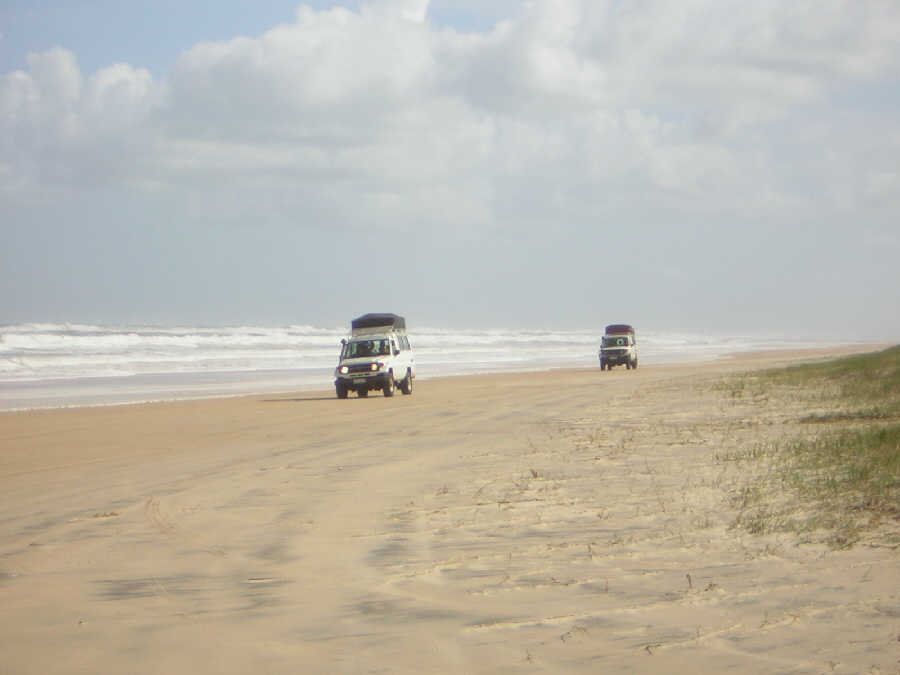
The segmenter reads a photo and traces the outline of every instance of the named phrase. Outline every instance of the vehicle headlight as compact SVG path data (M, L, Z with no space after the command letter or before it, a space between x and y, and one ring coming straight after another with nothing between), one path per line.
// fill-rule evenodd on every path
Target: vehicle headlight
M370 367L371 371L376 371L380 370L384 368L384 364L382 363L372 363Z
M349 372L349 367L345 365L344 366L340 366L339 371L342 374L348 374Z

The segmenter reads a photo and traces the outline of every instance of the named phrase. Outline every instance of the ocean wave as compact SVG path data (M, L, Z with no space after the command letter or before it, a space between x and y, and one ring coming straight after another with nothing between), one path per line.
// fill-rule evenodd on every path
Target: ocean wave
M71 323L30 323L0 326L0 379L4 395L14 396L17 384L36 392L42 383L95 382L111 390L127 380L132 388L141 389L140 378L159 378L186 383L207 376L220 385L227 380L250 391L251 384L276 377L284 389L307 386L328 387L345 329L302 324L275 326L238 325L225 327L124 325L111 326ZM534 329L464 329L425 327L409 331L420 377L596 365L601 331L596 329L556 330ZM736 352L841 344L836 341L800 339L794 337L693 334L680 332L650 331L637 334L641 363L648 364L712 358Z

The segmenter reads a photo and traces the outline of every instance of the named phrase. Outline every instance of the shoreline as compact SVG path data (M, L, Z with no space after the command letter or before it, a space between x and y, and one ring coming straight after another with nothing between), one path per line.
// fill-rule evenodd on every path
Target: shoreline
M0 399L0 414L34 411L141 405L156 403L235 398L303 392L328 392L332 387L318 383L290 381L300 378L299 371L245 371L210 373L178 373L131 376L0 383L0 393L7 394ZM796 348L779 348L721 353L709 356L692 356L658 361L642 362L642 367L696 366L734 359L762 359L781 355L793 358L799 355L830 355L873 351L888 347L888 343L849 343L842 345ZM419 382L452 377L473 377L568 370L590 369L592 364L579 365L540 364L530 369L516 365L499 368L446 373L439 370L436 374L419 376ZM164 388L157 396L144 391L151 387ZM248 389L247 381L255 381L265 385L252 389ZM323 376L329 383L331 377ZM36 392L29 397L27 392Z

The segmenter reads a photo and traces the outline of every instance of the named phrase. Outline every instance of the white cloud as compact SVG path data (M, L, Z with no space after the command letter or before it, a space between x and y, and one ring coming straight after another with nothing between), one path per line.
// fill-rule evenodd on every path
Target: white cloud
M417 23L422 23L425 21L429 3L429 0L377 0L376 2L372 2L367 8L383 14L392 18L398 16L405 20Z
M895 250L900 250L900 232L898 232L896 227L889 229L887 227L879 228L866 227L863 231L863 239L867 247L884 251L890 251L893 256Z
M658 218L687 219L732 211L742 218L769 217L788 206L804 216L823 212L838 193L843 204L900 200L883 166L868 181L851 178L862 174L866 160L848 147L897 128L892 119L846 124L837 116L798 135L843 83L898 78L900 6L887 0L810 2L664 1L537 0L486 33L465 34L432 25L425 0L385 0L364 4L359 13L339 8L319 12L301 5L294 23L274 27L259 37L198 44L183 53L162 82L130 64L115 64L84 77L73 54L59 48L29 57L28 71L7 73L0 81L0 179L7 195L79 184L164 187L173 203L191 203L190 217L202 212L227 220L239 199L259 203L277 194L285 213L270 210L267 217L288 219L300 207L328 222L369 223L412 228L431 223L489 228L519 221L621 219L637 213ZM838 160L823 166L818 155L836 134L843 138Z
M897 198L900 194L900 172L894 171L885 171L872 173L867 176L865 192L866 196L874 199Z
M55 48L45 53L29 55L28 62L32 79L40 95L48 105L67 106L77 101L80 96L83 80L73 54L61 48Z

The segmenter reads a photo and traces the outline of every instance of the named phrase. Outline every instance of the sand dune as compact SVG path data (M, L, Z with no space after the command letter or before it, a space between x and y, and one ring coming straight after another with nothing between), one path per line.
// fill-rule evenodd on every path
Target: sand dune
M825 355L825 351L752 355L705 364L600 372L599 368L421 381L412 397L336 400L331 392L115 407L0 414L0 673L192 672L431 673L632 672L898 672L900 664L900 568L897 549L881 537L844 552L798 542L791 535L755 537L729 527L737 513L730 497L742 480L741 471L721 459L728 451L788 432L797 411L732 402L714 382L724 374Z

